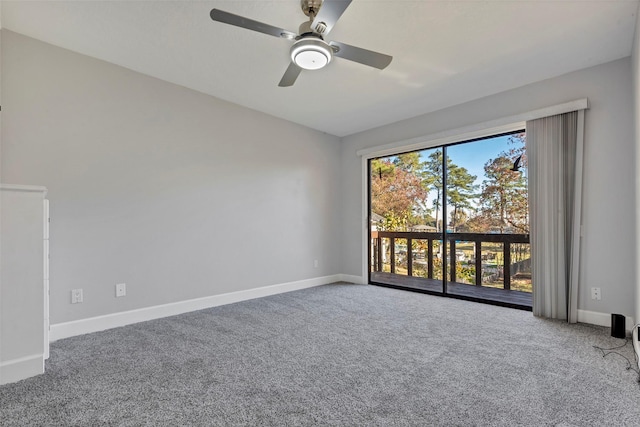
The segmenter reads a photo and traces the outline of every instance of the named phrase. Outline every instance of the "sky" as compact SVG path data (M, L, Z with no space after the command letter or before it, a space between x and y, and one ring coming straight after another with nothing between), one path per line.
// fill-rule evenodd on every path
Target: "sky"
M447 154L451 159L455 165L466 168L469 173L476 176L475 184L480 192L481 185L485 178L484 173L484 166L488 160L496 158L502 153L514 148L518 148L518 144L509 144L509 135L506 135L465 143L454 145L447 147ZM436 148L419 151L421 161L427 161L430 154L442 147L436 147ZM435 191L429 192L428 203L428 207L432 207L433 201L436 197ZM390 156L386 158L393 160L395 156ZM471 201L471 205L475 205L475 201Z
M496 158L503 152L515 147L517 145L508 143L509 136L500 136L498 137L451 146L447 148L447 154L456 165L466 168L470 174L477 176L475 184L480 185L484 179L484 164L490 159ZM434 149L426 150L420 152L422 161L426 160Z
M507 135L454 145L447 148L447 154L451 159L455 165L466 168L469 173L476 176L475 184L479 187L477 191L480 191L481 185L485 178L484 173L484 165L488 160L498 157L501 153L506 152L510 149L519 147L518 145L509 143L509 136ZM427 160L429 155L438 148L420 151L421 161ZM430 208L436 196L434 192L430 192L428 205ZM472 206L476 204L475 201L471 201Z

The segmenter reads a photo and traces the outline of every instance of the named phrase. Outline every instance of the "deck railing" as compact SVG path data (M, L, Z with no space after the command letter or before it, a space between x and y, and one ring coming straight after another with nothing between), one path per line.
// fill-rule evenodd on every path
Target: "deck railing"
M446 239L449 245L449 260L448 265L450 281L456 282L456 265L457 259L456 242L473 242L475 246L474 262L475 266L475 285L482 286L482 243L503 243L503 277L504 289L511 289L511 244L526 244L530 242L528 234L466 233L446 233ZM383 272L384 248L383 239L389 239L390 259L390 273L396 273L396 239L406 239L407 276L413 276L413 240L427 241L425 258L427 262L427 278L433 278L434 272L434 241L442 242L443 233L431 232L405 232L371 231L372 246L371 252L372 271Z

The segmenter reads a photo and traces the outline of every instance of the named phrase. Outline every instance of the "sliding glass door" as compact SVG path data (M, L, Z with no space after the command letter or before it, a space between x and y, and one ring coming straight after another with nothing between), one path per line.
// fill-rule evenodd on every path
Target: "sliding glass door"
M525 136L523 131L376 159L369 161L370 211L370 258L369 267L371 283L404 288L474 300L487 300L504 305L523 307L531 307L531 285L526 167Z

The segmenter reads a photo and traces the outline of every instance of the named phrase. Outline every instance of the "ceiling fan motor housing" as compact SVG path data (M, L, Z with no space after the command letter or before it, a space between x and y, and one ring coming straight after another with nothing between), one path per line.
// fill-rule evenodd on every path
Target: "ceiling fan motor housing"
M321 37L310 34L308 35L304 35L293 44L290 51L292 61L301 68L308 70L316 70L322 68L328 64L333 59L333 51L330 45L324 41Z

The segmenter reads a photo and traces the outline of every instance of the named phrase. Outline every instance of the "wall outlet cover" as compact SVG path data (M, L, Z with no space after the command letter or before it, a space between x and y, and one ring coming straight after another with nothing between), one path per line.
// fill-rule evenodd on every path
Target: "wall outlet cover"
M124 283L119 283L121 284L116 284L116 297L122 297L126 295L126 284Z
M81 303L83 302L83 293L82 289L73 289L71 292L71 302L72 304Z

